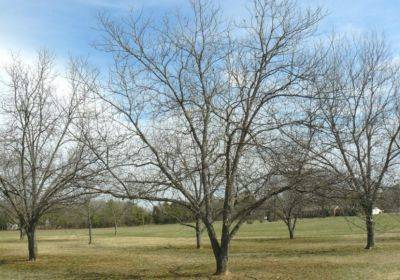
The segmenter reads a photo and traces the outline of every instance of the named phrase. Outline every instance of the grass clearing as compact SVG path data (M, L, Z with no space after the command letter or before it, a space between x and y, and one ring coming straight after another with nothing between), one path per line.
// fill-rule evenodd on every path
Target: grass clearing
M195 250L194 230L178 225L148 225L128 228L120 228L117 238L113 236L113 229L94 229L94 245L87 245L87 230L38 230L38 260L34 263L26 262L27 248L26 241L18 241L18 232L0 232L0 279L174 279L178 278L199 279L213 278L214 260L207 236L203 234L204 249ZM245 224L232 243L230 258L230 274L224 278L231 279L380 279L400 279L400 224L398 216L387 214L377 217L376 248L370 251L364 249L365 235L361 227L363 223L356 218L348 218L348 221L341 217L316 219L306 219L299 221L296 240L288 240L285 226L281 222Z

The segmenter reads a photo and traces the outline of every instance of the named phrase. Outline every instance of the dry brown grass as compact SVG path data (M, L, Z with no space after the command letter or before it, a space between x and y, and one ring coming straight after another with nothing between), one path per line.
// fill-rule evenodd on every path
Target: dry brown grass
M54 231L39 231L39 259L34 263L26 262L26 244L18 240L16 232L0 232L0 279L7 279L174 279L178 278L201 279L213 278L214 262L211 250L204 235L204 248L200 250L194 249L194 239L190 230L177 225L153 226L121 229L119 237L113 237L110 229L95 229L95 243L90 246L86 244L85 230ZM351 229L344 221L337 219L303 220L298 233L299 237L294 240L287 240L282 223L273 223L246 225L242 232L232 243L230 262L230 274L224 278L229 279L400 279L400 237L398 227L393 227L386 232L379 232L377 242L378 246L373 250L369 251L362 249L364 244L364 235L355 228ZM327 232L326 225L332 224L331 230Z

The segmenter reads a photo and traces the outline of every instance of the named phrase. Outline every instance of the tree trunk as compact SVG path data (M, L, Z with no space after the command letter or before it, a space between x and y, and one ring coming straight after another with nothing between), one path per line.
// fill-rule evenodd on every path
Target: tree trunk
M223 225L222 233L221 237L221 241L220 246L218 251L217 249L217 254L215 255L216 261L216 265L217 267L215 275L224 275L228 273L228 262L229 248L231 237L230 239L229 228L230 227Z
M89 213L88 218L88 232L89 238L88 243L89 245L92 244L92 223L91 218Z
M196 233L196 248L199 249L201 248L201 220L198 216L196 219L196 229L195 227Z
M367 244L365 248L366 249L372 249L374 246L374 224L372 212L372 208L366 211L366 220L367 240Z
M19 228L20 238L21 242L24 238L24 232L23 227L20 226Z
M229 244L229 240L226 244L222 245L224 242L222 243L218 253L215 257L216 259L216 264L217 268L215 274L216 275L222 275L227 274L228 270L228 258Z
M92 244L92 226L90 218L89 220L88 228L89 238L88 243L89 245Z
M114 221L114 236L117 236L117 223L118 222Z
M294 239L294 230L290 228L290 225L289 228L289 237L290 239Z
M28 254L29 252L28 259L30 261L35 261L36 259L37 253L37 249L35 231L35 226L33 223L26 228L26 232L28 241Z
M18 227L19 227L20 240L22 241L24 239L25 231L24 226L25 228L24 223L22 220L23 219L19 219Z

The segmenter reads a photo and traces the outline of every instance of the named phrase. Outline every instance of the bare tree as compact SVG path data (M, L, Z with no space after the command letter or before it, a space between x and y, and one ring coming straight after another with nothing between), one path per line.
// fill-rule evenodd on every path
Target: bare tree
M290 186L290 189L278 195L273 198L274 212L286 225L288 229L290 239L293 239L298 218L301 217L303 211L311 195L319 188L321 183L317 183L318 174L310 163L313 159L310 153L310 149L313 142L314 133L312 128L306 126L298 129L297 134L290 134L289 140L281 139L278 144L280 146L273 151L273 156L267 159L274 162L274 166L277 174L275 180L276 184ZM283 135L288 136L287 131ZM301 131L301 137L299 137L299 131ZM300 141L301 146L297 145Z
M75 139L79 132L73 127L77 111L82 98L80 88L71 80L71 92L62 92L63 96L57 94L54 84L55 74L52 69L53 60L47 51L40 51L34 65L30 66L25 64L15 57L10 65L6 69L7 74L5 92L2 98L0 148L2 161L0 165L0 192L13 212L24 227L28 240L29 260L33 261L37 258L36 249L36 227L39 220L44 214L57 205L67 202L81 194L73 187L90 177L93 172L89 167L93 163L86 148Z
M84 208L86 216L87 221L88 237L88 244L91 245L93 240L92 230L93 228L93 223L92 223L95 212L93 208L92 197L90 196L85 196L83 199Z
M113 117L114 122L112 130L92 124L91 135L86 135L86 143L109 171L115 182L103 185L102 191L121 198L167 201L179 204L200 217L206 228L216 262L216 274L227 273L230 241L250 214L271 197L289 188L285 186L275 188L269 185L270 170L265 170L247 155L254 154L258 136L266 134L273 134L278 125L272 117L274 110L283 111L282 99L292 97L306 97L300 85L314 66L316 59L303 50L321 17L320 10L303 12L291 1L253 1L248 18L235 28L223 21L219 10L214 8L210 2L198 1L191 2L193 14L189 19L179 15L174 19L166 18L160 27L150 20L133 15L120 24L104 16L100 18L104 36L98 47L113 54L115 66L107 86L99 86L96 81L96 72L82 71L81 75L86 84L100 100L109 106L107 110ZM222 218L222 230L220 240L213 225L219 213ZM237 180L253 169L253 181L243 184ZM222 201L220 210L215 208L216 201Z
M202 247L202 233L204 232L205 228L202 223L201 216L194 213L186 208L182 206L175 203L167 203L169 202L158 205L160 206L154 206L153 210L153 214L158 218L158 216L164 217L167 221L172 222L178 223L183 226L188 227L194 230L196 239L196 248L199 249Z
M288 229L290 239L294 239L295 230L297 223L298 218L300 218L305 205L306 205L306 194L300 192L300 193L295 190L289 190L276 197L276 201L277 213L278 217L285 223Z
M24 225L23 222L13 210L12 206L6 201L8 200L4 200L0 202L0 209L3 209L8 216L11 221L12 222L18 226L19 238L21 242L24 239L25 235Z
M344 39L333 40L329 53L325 61L318 70L321 75L314 80L314 89L319 95L315 105L319 110L319 117L315 123L318 139L312 152L318 157L318 165L326 169L346 183L337 185L346 197L356 201L364 213L367 235L366 249L371 249L374 245L374 224L372 210L383 187L393 185L393 181L398 178L399 148L400 119L399 104L399 67L391 53L384 39L376 35L365 35L351 41Z
M117 236L117 233L118 225L125 211L124 206L120 203L113 201L115 200L110 199L107 203L107 206L111 212L112 217L114 226L114 236Z

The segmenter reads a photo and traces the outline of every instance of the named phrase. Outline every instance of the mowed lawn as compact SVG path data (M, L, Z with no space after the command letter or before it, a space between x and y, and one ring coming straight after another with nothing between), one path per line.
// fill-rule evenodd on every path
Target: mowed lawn
M178 278L199 279L213 278L215 267L214 260L206 234L203 234L203 249L195 250L194 230L180 225L150 225L119 229L117 238L113 234L113 229L94 229L94 244L87 245L87 230L42 230L38 232L38 245L39 259L34 263L26 262L27 250L26 241L19 241L18 232L0 232L0 279L174 279ZM232 243L230 258L230 272L226 279L400 279L400 215L386 214L376 218L377 228L376 248L370 251L364 250L365 237L362 220L355 218L332 217L328 218L299 220L296 239L288 240L285 226L281 222L245 224Z

